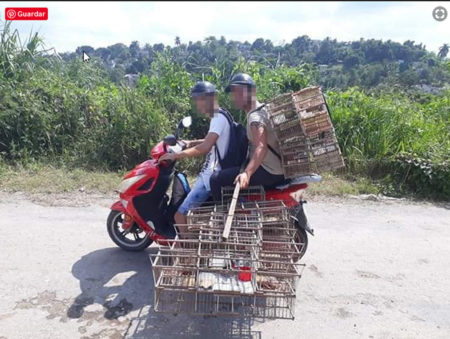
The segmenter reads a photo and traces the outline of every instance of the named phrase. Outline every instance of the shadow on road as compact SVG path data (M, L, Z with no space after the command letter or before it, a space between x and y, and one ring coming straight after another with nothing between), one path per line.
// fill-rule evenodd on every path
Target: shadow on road
M80 282L81 294L77 296L67 311L67 317L75 319L81 318L89 305L100 304L105 308L104 318L111 320L124 316L133 311L138 311L138 315L131 319L128 327L123 335L126 338L163 338L173 337L180 338L261 338L260 332L250 330L254 321L244 318L227 318L210 316L206 317L183 314L176 315L155 313L153 309L153 289L154 285L151 264L148 255L156 252L157 248L151 248L144 252L133 253L124 251L118 248L108 248L95 251L85 255L72 266L72 274Z

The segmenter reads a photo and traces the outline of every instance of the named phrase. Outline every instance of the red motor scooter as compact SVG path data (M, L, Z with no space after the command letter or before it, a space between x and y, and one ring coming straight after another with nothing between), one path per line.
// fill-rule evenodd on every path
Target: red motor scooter
M107 231L113 242L126 251L141 251L151 245L153 241L166 246L176 235L173 216L189 192L190 188L186 175L175 170L175 162L164 162L158 163L158 159L164 154L170 152L179 152L187 146L178 139L183 129L189 127L192 122L191 117L186 117L179 122L175 135L169 135L151 150L152 159L145 161L126 174L119 188L120 199L111 206L111 211L107 220ZM307 176L288 181L283 185L265 192L265 200L282 200L289 209L291 216L297 227L297 231L295 242L302 245L299 258L305 253L308 241L306 231L313 235L313 231L309 225L304 210L302 193L307 187L307 183L321 180L320 176ZM172 183L172 193L170 198L166 193ZM246 198L251 199L251 195Z

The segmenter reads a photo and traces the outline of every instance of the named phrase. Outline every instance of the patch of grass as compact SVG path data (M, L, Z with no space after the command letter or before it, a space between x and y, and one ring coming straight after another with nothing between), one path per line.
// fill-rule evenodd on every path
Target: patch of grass
M308 189L308 193L312 195L343 196L348 195L371 194L379 194L382 190L377 186L370 180L366 178L360 177L352 179L348 179L330 174L324 174L322 181L318 183L314 183L310 184Z
M0 190L11 192L18 191L36 193L59 193L76 191L81 190L88 192L93 192L110 193L117 189L122 177L123 173L112 172L90 171L79 169L57 168L47 165L38 164L28 165L26 167L20 166L9 166L4 164L0 166Z
M11 192L20 191L34 193L62 193L83 190L87 192L113 193L118 187L125 172L90 171L78 168L59 167L38 163L32 163L25 165L10 165L0 161L0 190ZM334 196L338 196L366 194L378 194L382 192L383 186L375 184L372 180L362 177L354 177L338 176L331 174L324 174L322 182L309 184L308 194L313 195ZM188 175L188 180L191 186L191 188L198 176Z
M448 160L450 156L450 90L443 90L440 95L425 96L406 91L387 91L374 94L368 94L356 88L352 88L342 92L329 91L327 95L328 103L332 110L332 117L341 150L346 162L347 171L353 175L368 177L380 182L389 194L412 194L425 198L449 200L450 194L450 164Z

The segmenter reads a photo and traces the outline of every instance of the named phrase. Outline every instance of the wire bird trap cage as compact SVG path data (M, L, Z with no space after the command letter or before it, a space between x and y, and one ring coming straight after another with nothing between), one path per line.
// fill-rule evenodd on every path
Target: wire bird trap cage
M279 143L283 170L285 178L292 178L317 172L336 170L345 166L343 160L325 99L319 87L315 86L303 89L297 92L284 94L279 96L268 102L266 106L271 122Z
M229 235L225 241L222 234L229 207L225 199L222 204L196 208L189 211L187 225L178 225L178 234L169 246L161 247L158 253L151 256L154 281L155 312L190 313L204 315L249 316L259 318L275 318L294 319L296 292L296 284L305 266L296 262L296 257L301 249L302 244L295 242L295 226L291 220L286 206L280 201L245 201L241 198L236 207ZM225 198L228 193L225 189L222 194Z

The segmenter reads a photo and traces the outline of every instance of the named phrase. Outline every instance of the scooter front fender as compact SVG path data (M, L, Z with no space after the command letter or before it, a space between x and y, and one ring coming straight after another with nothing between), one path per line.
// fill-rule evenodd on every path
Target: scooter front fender
M111 210L120 211L126 213L126 208L125 208L120 200L116 201L110 208Z

